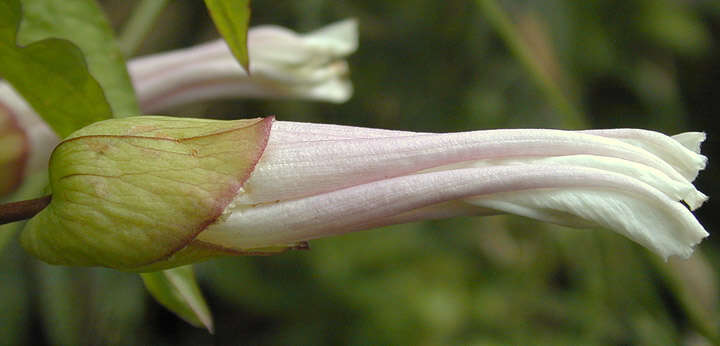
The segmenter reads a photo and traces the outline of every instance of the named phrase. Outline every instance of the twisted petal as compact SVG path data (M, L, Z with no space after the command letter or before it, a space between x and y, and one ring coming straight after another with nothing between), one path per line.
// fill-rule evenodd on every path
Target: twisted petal
M638 129L611 129L609 130L594 130L584 131L582 132L617 139L632 145L638 146L659 157L669 164L689 181L693 181L697 176L700 170L704 169L707 161L705 156L699 155L700 149L700 145L706 138L705 134L700 132L687 132L671 137L669 137L657 132Z
M488 208L547 221L578 226L598 225L615 230L666 257L671 255L690 256L693 246L708 234L687 209L650 186L619 174L584 167L535 165L528 166L511 165L480 168L469 168L409 175L360 185L324 194L288 201L250 206L236 207L226 221L212 226L199 236L200 240L241 249L288 243L374 227L396 222L395 216L448 201L463 200L472 205L483 207L475 210L478 214L489 214ZM465 207L461 213L470 213L472 209Z
M294 242L390 224L457 215L485 215L504 212L577 227L600 226L617 231L665 257L672 255L690 256L692 247L708 234L681 201L693 208L698 208L707 197L695 189L691 181L704 166L706 159L694 150L702 135L682 135L683 142L651 131L622 129L578 132L551 130L497 130L447 134L436 134L354 128L340 126L275 122L266 150L252 175L226 212L223 221L212 225L197 239L239 250Z
M246 193L238 197L237 202L248 204L307 196L382 179L450 165L456 166L540 163L544 161L604 169L632 176L651 185L678 200L684 200L695 209L707 198L693 187L691 182L664 160L643 148L613 138L570 131L528 129L518 130L497 130L444 134L434 134L391 131L378 131L309 124L275 122L267 150L255 172L245 186ZM701 156L676 145L684 150L682 157L688 160ZM305 127L307 133L300 137L292 134L302 132ZM697 164L694 174L702 167Z

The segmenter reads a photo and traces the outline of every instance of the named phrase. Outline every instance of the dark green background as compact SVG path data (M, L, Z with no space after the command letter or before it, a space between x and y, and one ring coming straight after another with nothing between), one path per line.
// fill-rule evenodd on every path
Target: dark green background
M6 297L0 320L0 344L142 344L165 345L259 344L479 344L678 344L700 340L683 306L696 305L707 323L717 327L718 241L712 235L690 261L671 261L668 265L636 244L605 230L573 230L515 217L457 219L402 225L311 242L312 251L299 251L272 257L246 257L216 260L197 266L198 277L215 315L216 336L189 326L158 306L145 292L138 276L106 270L50 267L28 258L16 245L5 254L0 275L0 294ZM593 1L500 1L542 66L583 114L577 119L560 114L551 104L491 27L475 1L387 0L339 1L321 0L254 1L252 25L277 24L305 32L337 20L354 16L360 23L360 50L349 59L356 93L350 101L340 105L295 101L232 100L180 108L176 114L229 118L274 114L280 119L435 132L514 127L568 128L582 122L593 128L640 127L673 134L689 130L707 131L709 138L703 152L711 157L709 169L701 174L697 185L712 199L695 214L712 234L719 220L712 197L719 196L713 157L717 154L718 133L715 118L720 100L716 86L720 80L720 2L655 0ZM170 5L139 54L184 47L218 37L202 1L177 0ZM102 1L117 30L123 24L136 1ZM678 296L670 282L684 276L692 279L679 281L689 299Z

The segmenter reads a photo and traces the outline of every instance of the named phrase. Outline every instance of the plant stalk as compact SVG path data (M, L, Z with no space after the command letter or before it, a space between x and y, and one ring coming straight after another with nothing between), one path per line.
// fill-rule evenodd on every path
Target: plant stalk
M0 205L0 225L2 225L13 222L24 220L31 218L45 208L51 202L51 195L47 195L39 198L8 203Z
M510 51L530 75L532 79L545 95L550 104L564 116L563 122L564 126L579 129L587 126L585 118L581 111L578 110L561 90L555 82L541 67L534 58L531 50L516 29L512 22L500 6L495 0L476 0L489 24L505 43Z
M167 5L170 0L142 0L133 10L131 16L123 28L122 32L119 37L119 44L122 51L126 58L128 58L134 55L153 27L157 18Z

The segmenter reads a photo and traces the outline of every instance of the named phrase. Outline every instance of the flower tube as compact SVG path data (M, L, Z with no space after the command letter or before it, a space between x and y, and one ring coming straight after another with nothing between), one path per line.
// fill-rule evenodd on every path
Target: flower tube
M305 248L308 240L392 224L448 217L508 213L575 227L599 226L618 232L666 258L673 255L688 257L695 245L708 235L687 207L695 209L708 199L691 184L707 160L695 151L705 136L699 133L681 134L679 140L651 131L625 129L582 131L523 129L434 134L276 121L271 118L231 121L153 117L138 117L100 122L75 133L56 148L51 161L50 177L53 196L51 205L31 220L21 239L27 250L52 263L79 265L100 265L135 271L156 270L218 256L277 253L293 248Z
M249 76L238 63L223 40L218 40L189 48L137 58L129 61L128 67L142 111L146 113L162 112L188 103L226 98L292 98L341 103L350 98L352 91L347 62L343 59L358 48L357 21L350 19L332 24L307 34L298 34L288 29L270 25L251 28L248 32L248 43L252 72ZM0 188L0 196L16 188L22 178L22 172L30 173L46 169L50 151L60 140L26 102L6 81L0 81L0 112L2 116L3 126L11 126L25 133L18 133L29 142L21 146L13 145L12 150L23 151L22 157L29 155L29 159L14 160L8 159L2 160L17 166L2 171L21 172L19 176L2 180L14 182L6 188ZM0 132L0 139L10 142L16 139L5 138L5 132ZM18 153L6 153L14 157Z

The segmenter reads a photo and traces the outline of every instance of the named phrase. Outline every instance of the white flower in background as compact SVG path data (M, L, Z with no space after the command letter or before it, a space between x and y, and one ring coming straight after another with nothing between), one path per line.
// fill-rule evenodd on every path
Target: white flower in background
M11 87L8 83L0 80L0 144L0 167L3 171L0 175L4 180L0 185L0 197L18 187L26 175L46 169L49 156L52 150L58 142L58 138L50 128ZM14 177L9 177L10 173Z
M145 113L155 113L182 104L210 99L244 97L273 98L296 98L336 102L346 102L352 94L352 86L348 78L348 65L344 58L355 51L358 45L356 20L343 20L307 34L301 35L279 26L262 26L249 29L248 42L251 74L247 74L235 59L224 40L218 40L186 49L153 55L129 61L128 69L133 80L141 107Z
M14 190L19 185L23 178L29 149L25 132L19 125L12 114L4 107L0 106L0 197Z
M304 246L306 240L405 222L468 215L517 214L544 221L579 227L598 226L616 231L666 258L673 255L689 257L695 245L708 235L690 211L708 199L691 184L707 160L697 152L705 134L687 132L674 138L650 131L629 129L578 131L526 129L434 134L276 121L271 118L231 121L158 117L137 117L99 122L77 132L55 149L50 169L53 198L50 206L31 219L21 238L26 249L50 263L107 266L128 270L152 270L188 263L215 256L272 253Z
M293 98L343 103L352 96L352 85L348 78L348 65L344 58L355 51L358 45L356 20L343 20L307 34L299 34L278 26L263 26L251 28L248 33L248 43L252 72L250 76L242 69L222 39L190 48L133 59L127 64L142 111L147 114L163 111L194 102L213 100L223 98ZM0 80L0 109L24 130L30 146L30 156L25 169L18 170L28 174L46 169L49 156L59 139L19 94L15 92L7 82Z

